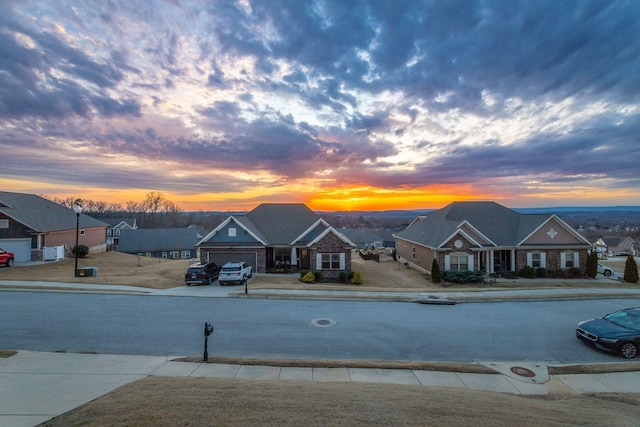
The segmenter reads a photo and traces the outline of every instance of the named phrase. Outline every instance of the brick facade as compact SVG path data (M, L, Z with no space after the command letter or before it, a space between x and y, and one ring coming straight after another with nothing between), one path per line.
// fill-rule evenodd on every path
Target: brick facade
M317 243L311 250L311 271L321 271L324 279L337 280L341 271L351 271L351 258L352 252L351 247L347 245L333 233L329 233L319 241ZM344 253L345 257L345 270L323 270L321 265L317 266L317 255L324 253Z

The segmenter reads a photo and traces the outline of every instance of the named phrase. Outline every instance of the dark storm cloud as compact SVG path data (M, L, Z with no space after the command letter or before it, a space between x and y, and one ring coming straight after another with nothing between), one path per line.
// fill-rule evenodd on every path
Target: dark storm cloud
M213 161L226 168L251 168L251 170L265 170L289 179L308 177L319 171L360 163L366 160L375 161L383 157L395 154L396 150L392 144L381 141L370 141L351 132L335 129L332 134L338 136L341 140L328 140L317 137L319 132L307 123L296 123L291 116L278 115L265 115L259 119L251 121L241 119L239 105L229 102L217 102L213 106L203 110L204 121L209 121L217 131L225 130L225 136L221 137L183 139L177 144L167 144L175 149L170 155L184 158L190 162Z
M226 49L239 55L254 55L263 63L269 58L281 58L307 67L314 76L337 76L345 85L379 91L388 88L403 89L438 109L463 108L467 110L482 109L482 90L490 90L500 98L516 96L529 99L548 94L560 97L581 93L625 99L637 99L640 80L634 77L640 69L640 38L636 37L640 29L640 10L633 2L573 1L497 1L477 2L467 1L423 2L412 0L404 2L254 2L251 15L242 12L240 5L226 7L234 13L216 30ZM280 36L276 41L260 40L251 29L251 24L258 19L274 26ZM340 99L341 89L328 78L321 92L333 99ZM293 86L304 83L307 76L297 71L284 79ZM438 93L453 92L446 105L432 101ZM358 52L369 51L370 61L366 62ZM372 73L370 83L362 79L367 73ZM267 73L274 72L273 67L261 67ZM234 32L228 27L239 22Z
M637 171L640 157L640 144L629 145L628 141L640 132L640 116L636 116L627 125L612 125L607 123L587 130L579 130L566 135L542 134L514 145L501 145L494 141L478 146L468 146L453 143L449 152L434 159L418 164L415 170L372 173L365 168L361 170L367 181L383 188L408 187L422 187L434 184L465 184L497 178L514 178L522 180L541 175L547 181L567 184L609 178L614 179L616 185L640 188L640 176Z
M141 112L136 99L114 99L105 94L105 90L114 87L122 80L123 74L116 68L107 63L96 62L83 52L67 45L55 35L45 32L37 33L8 19L0 20L0 117L40 116L46 118L60 118L72 115L87 116L93 107L98 113L107 116L132 114L137 115ZM35 44L35 48L28 48L18 43L16 37L7 33L11 31L29 37ZM115 53L112 57L122 65L123 56ZM58 77L53 73L57 68L56 74L64 74L68 77Z

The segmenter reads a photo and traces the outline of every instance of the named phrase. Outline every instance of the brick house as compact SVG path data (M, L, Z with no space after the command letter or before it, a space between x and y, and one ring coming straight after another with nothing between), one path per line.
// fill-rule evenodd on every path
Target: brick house
M355 245L346 237L332 227L304 204L290 204L264 203L244 215L231 215L198 243L201 261L213 261L220 265L232 261L236 262L241 261L247 262L257 273L276 272L321 271L324 278L332 279L338 278L340 271L351 271L351 253Z
M500 272L517 272L525 266L544 268L555 271L575 267L585 271L588 252L592 249L592 244L554 214L522 214L493 202L455 202L445 207L417 218L404 230L395 234L397 253L401 261L418 270L429 273L434 259L438 261L440 268L444 270L481 270L488 274Z

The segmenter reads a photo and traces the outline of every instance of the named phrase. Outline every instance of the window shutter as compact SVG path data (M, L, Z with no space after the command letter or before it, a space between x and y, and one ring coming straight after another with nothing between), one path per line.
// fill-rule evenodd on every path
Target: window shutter
M345 268L346 261L345 260L345 253L340 253L340 270L344 270Z
M474 256L472 255L468 255L468 270L470 271L474 271Z
M565 252L561 252L560 255L560 268L564 269L565 267L566 269L566 256Z
M574 267L580 267L579 258L579 252L574 252Z
M445 270L450 270L450 257L449 255L445 255Z
M526 260L527 266L533 267L532 258L532 254L531 252L527 252L526 256Z
M540 264L541 268L546 268L546 254L545 252L541 252L540 255Z
M322 268L322 255L321 253L317 253L316 258L316 270L321 270Z

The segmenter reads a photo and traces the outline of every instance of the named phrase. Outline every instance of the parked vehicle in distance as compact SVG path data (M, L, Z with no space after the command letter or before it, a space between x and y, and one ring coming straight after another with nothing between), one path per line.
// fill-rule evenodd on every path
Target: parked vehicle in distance
M219 276L221 267L213 262L208 262L206 263L197 263L189 266L185 274L185 283L187 286L195 284L211 285Z
M640 343L640 308L629 308L611 313L599 318L583 321L578 324L576 330L576 337L581 340L599 349L617 354L627 359L634 358L637 354Z
M605 266L600 263L598 263L597 266L597 273L602 274L606 277L609 277L613 275L613 270L610 268Z
M234 283L238 283L240 284L244 283L247 279L252 277L252 267L245 262L228 262L223 266L219 276L219 282L221 286Z
M629 252L624 251L622 252L617 253L613 256L628 256L633 255Z
M14 264L14 253L6 251L0 248L0 265L8 267L12 267Z

